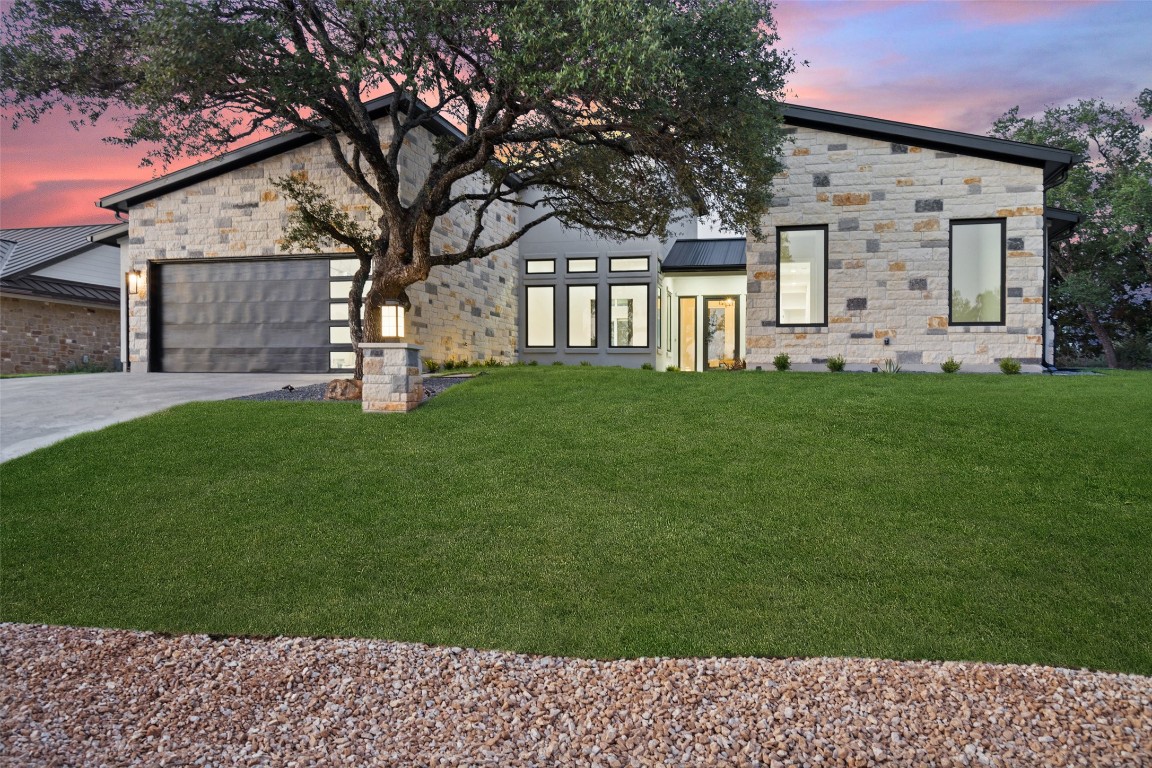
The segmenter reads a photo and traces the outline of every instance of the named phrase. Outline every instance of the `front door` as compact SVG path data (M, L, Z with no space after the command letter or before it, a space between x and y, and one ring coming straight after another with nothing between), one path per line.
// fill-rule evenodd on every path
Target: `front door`
M734 368L739 355L739 310L738 297L734 296L705 297L705 316L704 320L705 346L705 363L708 370Z

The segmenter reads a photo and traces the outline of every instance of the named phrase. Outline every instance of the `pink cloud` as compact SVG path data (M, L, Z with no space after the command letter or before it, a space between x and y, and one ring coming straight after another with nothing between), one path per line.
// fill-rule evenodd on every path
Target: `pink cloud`
M945 9L952 18L977 26L1026 23L1044 19L1058 18L1111 1L1109 0L1064 0L1043 2L1016 0L951 0L935 4Z

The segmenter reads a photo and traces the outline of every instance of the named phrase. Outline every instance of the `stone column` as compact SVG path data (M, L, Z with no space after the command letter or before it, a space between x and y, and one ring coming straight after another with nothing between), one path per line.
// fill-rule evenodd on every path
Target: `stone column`
M362 408L364 412L407 412L419 406L423 399L423 390L420 355L423 347L404 343L365 343L360 346L364 352L364 372L362 398Z

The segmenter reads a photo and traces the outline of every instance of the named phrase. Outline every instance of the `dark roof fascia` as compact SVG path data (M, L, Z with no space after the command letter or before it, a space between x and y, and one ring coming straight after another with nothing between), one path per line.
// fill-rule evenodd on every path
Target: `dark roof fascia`
M1046 189L1062 184L1071 165L1084 161L1081 156L1069 150L917 125L790 104L783 106L784 122L788 125L821 129L867 138L968 155L1044 169L1044 183Z
M746 265L741 267L733 266L730 268L722 268L715 266L700 265L664 267L663 264L660 268L660 273L711 273L719 275L730 274L744 274L748 270Z
M1081 213L1057 207L1046 206L1044 215L1049 234L1049 242L1055 242L1066 238L1072 235L1076 228L1086 218Z
M119 241L128 236L129 230L129 226L127 222L122 222L110 226L91 235L88 239L95 244L114 246L119 246Z
M297 129L273 136L119 192L101 199L98 203L99 207L126 213L130 207L160 196L320 140L320 136ZM433 134L463 141L465 135L441 116L435 115L427 127ZM374 120L388 114L396 100L395 94L389 94L365 103L370 117ZM407 111L408 99L403 99L400 105L401 111ZM426 107L418 102L415 111L427 111Z

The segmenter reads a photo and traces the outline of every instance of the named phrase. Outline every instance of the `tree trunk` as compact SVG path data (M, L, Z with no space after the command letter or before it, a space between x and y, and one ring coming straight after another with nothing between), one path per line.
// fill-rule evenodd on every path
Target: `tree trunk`
M1088 306L1082 304L1078 306L1084 314L1089 324L1101 345L1105 356L1108 367L1112 369L1118 368L1118 361L1114 346L1107 330L1101 322L1096 312Z

